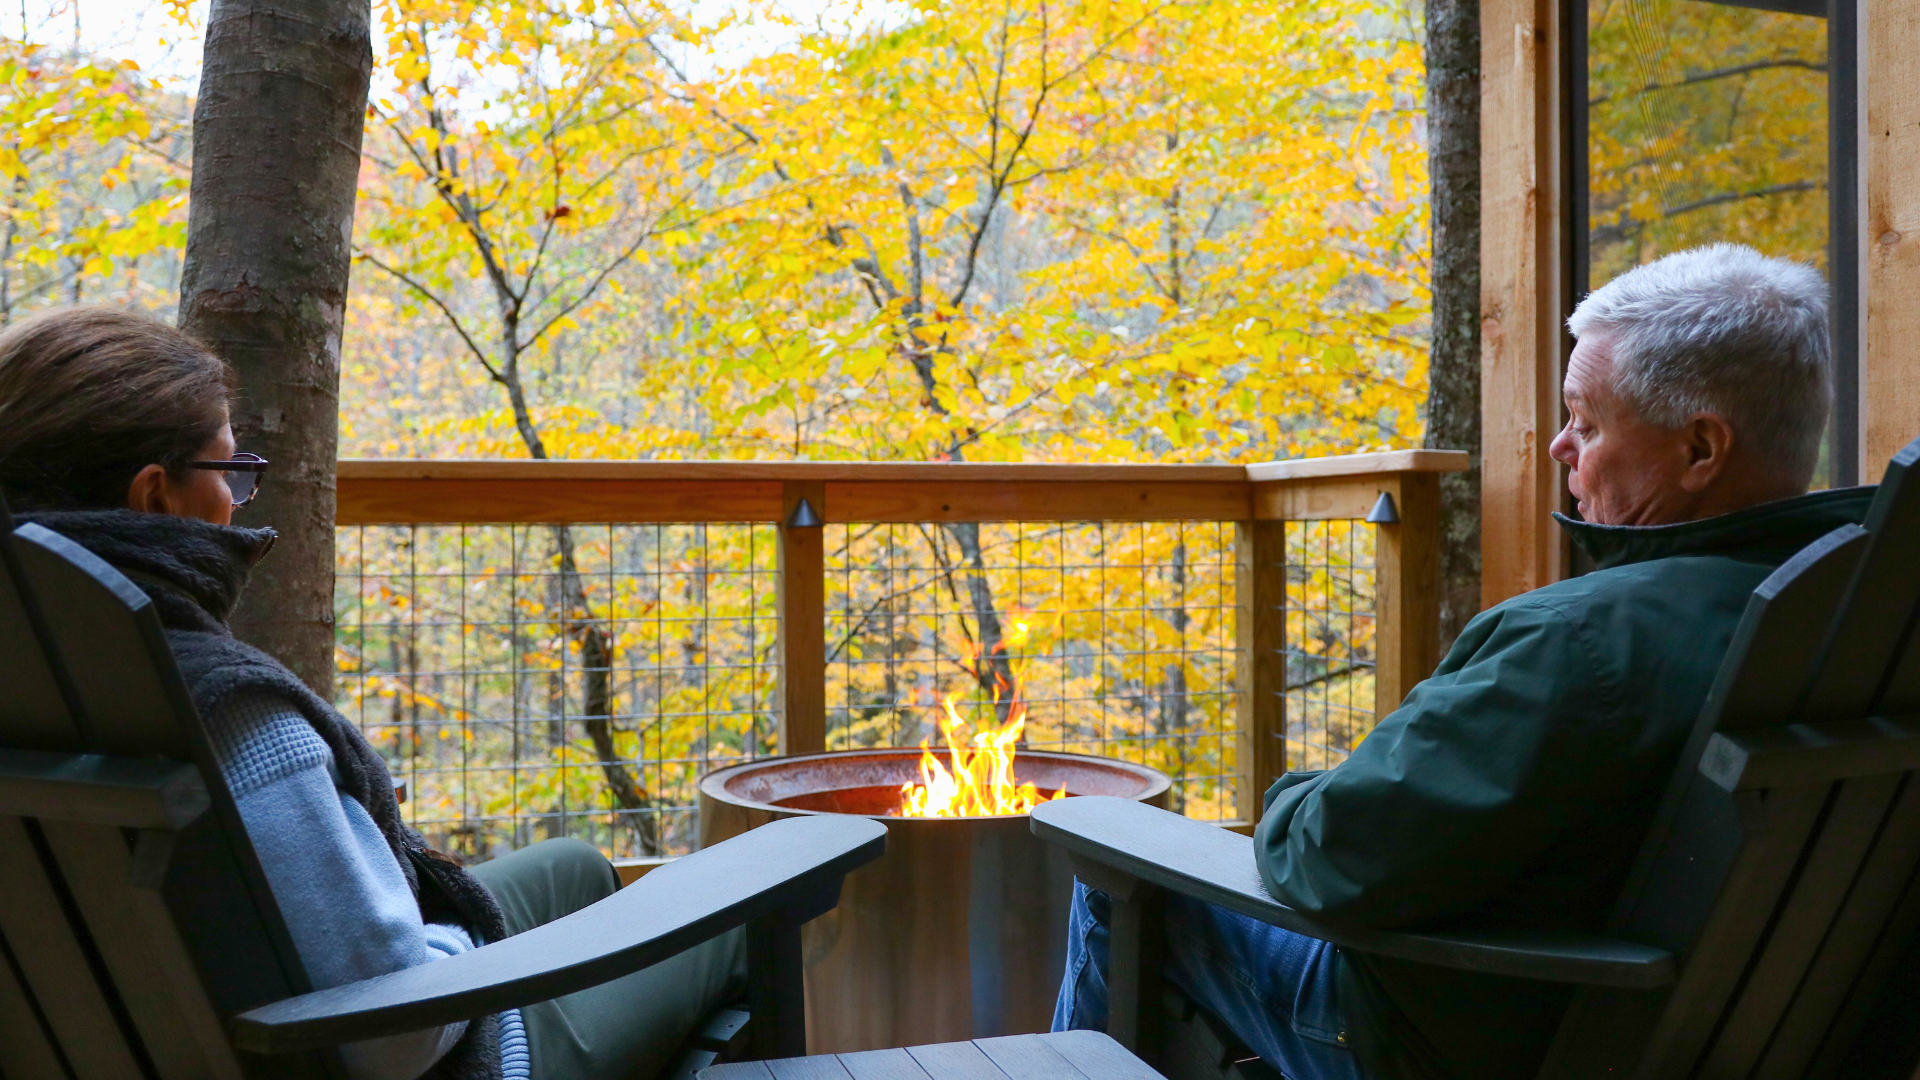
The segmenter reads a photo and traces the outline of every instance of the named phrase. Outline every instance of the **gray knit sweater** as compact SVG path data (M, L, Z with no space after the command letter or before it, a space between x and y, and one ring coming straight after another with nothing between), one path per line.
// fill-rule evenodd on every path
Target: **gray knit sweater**
M225 624L252 565L272 545L273 533L126 510L32 514L22 518L69 537L128 576L151 598L303 963L316 989L396 971L473 948L476 940L504 937L504 922L489 892L456 863L431 849L402 820L385 764L354 726L271 657L234 639ZM517 1010L501 1015L342 1048L353 1080L410 1080L423 1074L446 1080L524 1079L528 1073L525 1033Z

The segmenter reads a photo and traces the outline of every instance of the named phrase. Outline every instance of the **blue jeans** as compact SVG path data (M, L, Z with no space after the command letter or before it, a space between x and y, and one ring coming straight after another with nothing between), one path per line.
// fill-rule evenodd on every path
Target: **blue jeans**
M1165 907L1168 959L1164 976L1225 1024L1267 1063L1291 1080L1364 1080L1356 1059L1346 1044L1346 1025L1337 1000L1334 946L1176 894L1168 894ZM1067 967L1052 1024L1053 1030L1106 1029L1108 1016L1107 980L1111 903L1106 895L1077 882L1070 917Z

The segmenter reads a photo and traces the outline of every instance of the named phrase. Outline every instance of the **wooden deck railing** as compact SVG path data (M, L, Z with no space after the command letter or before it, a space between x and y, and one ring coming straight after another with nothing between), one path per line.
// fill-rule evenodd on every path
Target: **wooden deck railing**
M1262 791L1289 766L1286 719L1289 678L1289 656L1299 659L1301 642L1290 643L1289 586L1289 538L1292 534L1294 590L1316 570L1300 551L1302 523L1377 521L1372 537L1372 711L1383 716L1438 662L1438 476L1467 467L1464 452L1415 450L1241 465L1057 465L1043 464L659 462L479 460L344 460L338 470L338 523L342 526L539 523L757 523L774 525L777 538L777 745L779 753L817 752L828 745L826 565L822 526L840 523L1147 522L1232 522L1235 689L1234 815L1244 822L1257 818Z

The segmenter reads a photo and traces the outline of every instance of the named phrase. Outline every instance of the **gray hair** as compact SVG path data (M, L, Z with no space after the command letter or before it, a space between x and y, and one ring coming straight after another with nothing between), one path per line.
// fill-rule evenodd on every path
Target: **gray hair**
M1575 338L1597 335L1610 339L1614 388L1647 422L1673 429L1702 413L1718 414L1781 475L1810 483L1832 402L1827 285L1818 270L1793 261L1766 257L1748 246L1720 243L1675 253L1617 277L1579 303L1567 324Z

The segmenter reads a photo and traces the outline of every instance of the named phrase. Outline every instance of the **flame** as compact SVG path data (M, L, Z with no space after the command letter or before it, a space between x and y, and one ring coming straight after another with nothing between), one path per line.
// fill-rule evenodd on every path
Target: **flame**
M950 817L1016 815L1029 813L1038 803L1066 797L1065 789L1043 797L1033 783L1015 785L1012 771L1017 745L1024 728L1027 710L1021 688L1021 672L1013 669L1011 683L996 673L994 681L994 705L997 710L1004 692L1010 692L1006 722L998 726L986 725L965 739L960 730L968 726L955 709L964 692L957 691L944 697L941 722L949 768L932 751L928 740L921 740L920 783L902 785L901 817ZM1025 645L1030 635L1031 625L1017 613L997 650Z

